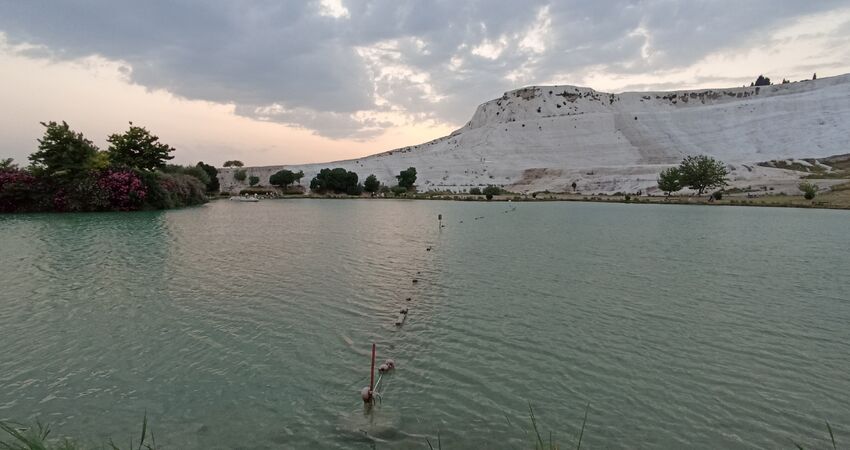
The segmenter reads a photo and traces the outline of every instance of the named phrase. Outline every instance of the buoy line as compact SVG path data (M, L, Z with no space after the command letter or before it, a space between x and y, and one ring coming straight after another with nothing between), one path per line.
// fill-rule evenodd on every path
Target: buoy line
M377 382L375 379L375 368L377 348L376 344L372 343L371 357L370 362L370 385L361 389L360 394L365 406L369 407L382 400L379 387L384 375L389 373L395 369L396 366L395 359L389 358L378 367L378 373ZM399 311L397 318L394 323L398 329L405 323L408 316L409 310L409 306L403 306ZM441 213L438 217L440 231L446 226L442 224L442 217ZM429 245L425 248L426 252L431 252L434 247ZM417 278L412 278L412 284L416 285L420 280ZM412 302L412 297L405 297L406 302ZM422 271L417 271L415 275L420 276Z

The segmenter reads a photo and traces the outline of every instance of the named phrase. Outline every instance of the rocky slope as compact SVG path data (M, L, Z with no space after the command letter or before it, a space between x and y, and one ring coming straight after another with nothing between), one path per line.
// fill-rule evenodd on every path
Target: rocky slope
M464 191L470 187L497 184L516 192L537 191L570 191L574 181L579 191L587 193L653 191L659 170L679 162L684 155L709 154L729 164L734 186L760 185L793 186L800 173L776 168L755 166L755 162L820 157L850 152L850 74L834 77L772 86L663 92L631 92L611 94L574 86L533 86L511 91L478 107L470 122L448 136L433 141L352 160L305 165L254 167L246 169L266 184L270 175L282 168L304 171L306 183L323 167L343 167L359 174L362 179L373 172L383 183L393 184L399 171L411 166L418 168L418 189ZM223 191L235 191L245 186L234 181L231 169L223 169L219 176Z

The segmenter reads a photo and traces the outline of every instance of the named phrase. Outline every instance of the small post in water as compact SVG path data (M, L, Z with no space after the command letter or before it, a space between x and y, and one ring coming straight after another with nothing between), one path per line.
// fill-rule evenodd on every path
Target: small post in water
M442 228L442 222L441 224L442 218L442 214L438 214L438 227L441 232Z
M374 379L374 375L376 355L376 345L374 342L372 345L371 357L370 376L370 384L368 387L364 387L361 391L361 397L365 404L371 404L373 401Z

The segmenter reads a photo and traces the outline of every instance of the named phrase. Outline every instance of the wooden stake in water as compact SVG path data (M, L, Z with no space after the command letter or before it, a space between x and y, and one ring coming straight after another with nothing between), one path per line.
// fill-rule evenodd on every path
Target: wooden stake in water
M442 228L442 223L441 225L442 218L442 214L438 214L438 227L441 232Z
M371 359L370 378L370 395L374 389L374 376L376 356L376 345L374 342L372 345Z

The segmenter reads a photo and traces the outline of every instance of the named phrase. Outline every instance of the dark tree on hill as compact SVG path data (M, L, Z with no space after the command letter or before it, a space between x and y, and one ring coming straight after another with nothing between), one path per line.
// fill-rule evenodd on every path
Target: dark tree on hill
M766 86L771 84L770 78L759 75L759 76L756 81L755 80L754 86Z
M728 171L723 163L705 155L685 157L677 170L679 170L681 184L697 191L699 196L707 189L722 186L726 184L727 180Z
M247 177L247 172L243 169L239 169L235 171L233 176L235 180L240 182L244 181Z
M160 142L158 137L150 133L146 128L135 126L130 121L130 128L122 134L112 134L106 139L110 144L108 151L110 161L114 164L121 165L142 170L152 170L164 167L166 161L173 159L171 153L175 150L168 145Z
M249 184L251 187L255 186L259 183L260 179L258 176L255 176L253 175L249 177Z
M474 195L482 195L482 192L480 188L478 187L474 187L469 189L469 194Z
M42 173L59 178L72 178L85 175L97 157L99 152L98 148L81 134L72 130L64 120L61 124L55 122L41 123L46 129L43 137L39 140L38 150L28 157L31 162L35 172Z
M351 195L358 195L362 190L362 186L358 185L358 174L341 168L328 169L330 168L324 168L310 182L310 190L321 193L329 192L340 193L345 193Z
M377 192L380 188L380 183L374 174L370 174L364 181L363 185L366 192L373 193Z
M242 167L244 166L243 162L242 162L238 160L228 160L223 163L223 167Z
M658 188L667 195L673 192L679 191L682 187L681 180L680 181L681 175L678 167L672 167L662 171L659 176L658 181Z
M214 166L206 164L202 162L198 162L197 166L206 172L209 178L209 181L206 185L207 192L218 192L220 189L220 185L219 181L217 177L218 171Z
M413 187L416 180L417 173L415 167L409 167L408 169L401 171L399 175L395 177L398 179L398 185L407 189L409 189Z

